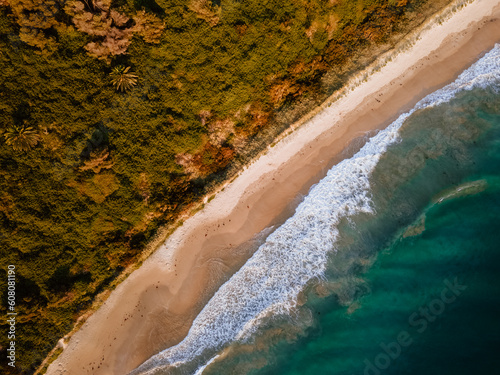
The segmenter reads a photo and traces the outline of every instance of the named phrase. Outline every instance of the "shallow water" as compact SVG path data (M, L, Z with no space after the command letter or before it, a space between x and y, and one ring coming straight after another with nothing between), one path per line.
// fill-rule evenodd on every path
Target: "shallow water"
M500 225L498 221L500 204L500 50L498 46L452 84L427 97L410 112L374 137L353 157L335 166L321 182L314 186L291 218L271 234L250 259L214 296L197 318L187 338L178 345L151 358L134 373L183 374L201 373L206 374L367 374L442 374L489 373L500 364L495 355L500 347L500 273L496 272L499 263Z

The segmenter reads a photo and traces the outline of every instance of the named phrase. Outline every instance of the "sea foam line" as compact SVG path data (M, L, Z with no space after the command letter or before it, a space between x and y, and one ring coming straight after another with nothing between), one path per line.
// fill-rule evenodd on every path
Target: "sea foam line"
M399 141L399 130L407 118L416 111L450 101L458 92L479 87L496 87L500 80L500 45L497 44L490 52L459 76L456 81L422 99L413 109L399 117L396 121L373 137L354 156L335 165L319 183L311 189L308 195L296 209L295 214L269 236L242 268L231 277L216 293L196 318L186 338L180 343L153 356L130 374L152 374L163 370L170 366L179 366L201 358L215 360L217 352L230 342L247 338L254 332L262 318L272 313L277 314L289 313L296 305L296 297L309 280L322 277L325 270L329 253L335 250L335 244L339 234L337 225L341 219L360 213L373 213L370 195L370 176L380 158L391 144ZM200 374L209 363L195 370Z

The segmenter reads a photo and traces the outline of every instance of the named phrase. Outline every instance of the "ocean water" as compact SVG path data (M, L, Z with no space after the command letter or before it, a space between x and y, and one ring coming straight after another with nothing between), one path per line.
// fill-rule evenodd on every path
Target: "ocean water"
M323 180L312 188L292 217L270 235L243 267L221 287L195 320L187 337L179 344L152 357L131 374L441 374L500 373L500 110L500 49L498 45L464 73L455 82L425 98L412 110L370 139L353 157L334 166Z

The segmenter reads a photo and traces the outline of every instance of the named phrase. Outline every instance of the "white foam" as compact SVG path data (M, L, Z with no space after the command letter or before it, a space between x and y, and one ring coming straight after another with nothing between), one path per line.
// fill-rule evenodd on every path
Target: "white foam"
M417 110L450 101L459 91L488 86L500 82L500 44L470 68L463 72L455 82L431 94L422 100L409 112L400 116L395 122L372 138L353 157L335 165L319 183L311 189L308 195L297 208L295 214L270 235L243 267L221 287L196 318L186 338L180 343L152 357L131 374L150 374L168 366L177 366L193 360L202 354L212 357L225 345L235 340L244 339L254 331L263 317L271 313L288 313L295 306L297 296L310 279L322 277L326 267L328 254L335 250L335 244L339 234L337 226L340 220L358 213L373 213L370 196L370 175L388 146L399 140L398 131L406 119ZM199 375L209 363L197 369Z
M195 375L201 375L207 366L208 366L216 360L219 356L220 355L216 355L210 359L207 363L199 367L194 374Z

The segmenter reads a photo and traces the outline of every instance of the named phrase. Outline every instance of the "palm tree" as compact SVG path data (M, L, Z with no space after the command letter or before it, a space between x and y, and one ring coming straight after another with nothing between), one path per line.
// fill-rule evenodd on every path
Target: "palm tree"
M30 149L35 146L38 142L40 138L37 132L34 128L30 127L26 127L26 125L18 126L14 125L5 131L3 135L5 136L6 144L12 146L13 149L17 151L26 151Z
M113 68L112 72L110 74L112 78L112 82L116 87L117 91L119 90L123 92L131 88L136 85L138 76L130 72L129 71L130 67L125 67L120 65Z

